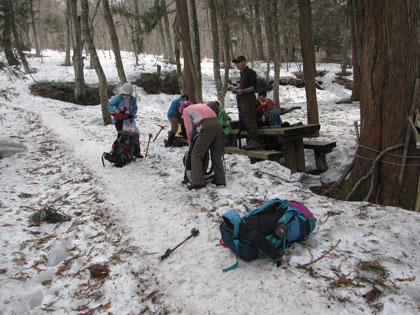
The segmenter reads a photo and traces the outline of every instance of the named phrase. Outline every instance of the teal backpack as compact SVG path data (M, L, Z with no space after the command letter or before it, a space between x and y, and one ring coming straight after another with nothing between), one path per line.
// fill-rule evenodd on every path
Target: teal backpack
M242 217L235 211L226 212L222 217L224 222L219 226L222 238L220 243L230 249L235 253L237 261L230 267L223 270L225 272L234 269L238 266L238 259L249 261L256 259L265 257L279 265L283 254L286 248L290 247L294 242L303 240L309 236L315 228L317 220L309 210L302 203L275 198L268 201L260 207L251 211Z

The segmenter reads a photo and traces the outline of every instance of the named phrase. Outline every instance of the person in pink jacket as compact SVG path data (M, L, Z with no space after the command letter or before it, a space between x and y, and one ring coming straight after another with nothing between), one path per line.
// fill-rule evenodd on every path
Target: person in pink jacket
M202 165L202 161L206 153L210 147L211 154L212 166L215 176L213 181L217 186L226 185L225 175L222 161L223 149L223 134L222 127L214 111L206 104L196 104L185 107L181 104L179 109L182 113L188 139L188 143L193 145L191 156L191 183L187 189L199 189L205 186L204 172Z

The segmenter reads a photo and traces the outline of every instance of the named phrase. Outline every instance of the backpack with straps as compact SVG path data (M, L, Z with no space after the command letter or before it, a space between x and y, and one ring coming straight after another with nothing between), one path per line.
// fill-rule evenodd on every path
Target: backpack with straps
M104 152L102 156L102 161L104 168L105 166L104 159L112 163L117 167L122 167L127 164L134 160L135 160L135 156L140 150L138 143L139 134L134 132L124 131L126 130L119 130L117 137L112 146L112 150L108 153Z
M184 158L183 159L183 163L185 167L184 175L184 179L183 183L187 184L191 184L191 156L192 152L196 139L196 137L194 137L189 147L189 149L185 154ZM204 178L206 183L211 182L214 178L214 173L211 165L210 164L210 154L208 149L202 160L203 171L204 173Z
M311 234L316 225L316 219L313 215L302 203L275 198L268 201L260 207L251 211L242 217L235 211L226 212L222 217L224 222L220 225L221 238L221 244L229 248L235 253L237 260L232 266L223 270L225 272L233 269L237 267L239 258L246 261L250 261L259 258L267 258L271 261L279 265L286 248L292 246L294 242L303 240Z

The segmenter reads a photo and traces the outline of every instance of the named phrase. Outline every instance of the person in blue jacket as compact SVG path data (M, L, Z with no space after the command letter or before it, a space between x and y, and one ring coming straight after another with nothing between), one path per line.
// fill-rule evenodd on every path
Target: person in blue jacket
M178 130L178 125L180 122L181 126L183 122L181 118L181 114L179 112L179 106L182 101L188 101L188 95L184 94L178 98L173 101L172 102L168 111L167 116L169 120L171 127L171 129L170 129L166 146L172 146L175 139L175 136Z
M113 118L113 123L118 133L123 129L123 125L125 120L129 120L135 128L135 122L134 118L138 110L136 98L132 96L133 90L133 86L129 83L124 83L120 89L120 93L113 97L108 103L107 108ZM135 147L135 156L141 158L143 157L140 152L140 145L139 141L138 128L136 133L135 131L132 136Z
M132 96L133 90L133 86L129 83L125 83L120 89L120 94L115 96L108 102L107 109L111 114L113 118L113 122L117 131L123 130L123 124L124 120L129 119L134 124L134 118L137 112L138 108L136 98Z

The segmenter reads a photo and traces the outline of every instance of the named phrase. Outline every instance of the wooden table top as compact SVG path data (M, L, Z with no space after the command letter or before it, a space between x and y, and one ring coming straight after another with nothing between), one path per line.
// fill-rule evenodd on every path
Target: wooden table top
M258 128L258 133L261 135L274 135L293 136L297 136L299 135L306 136L315 132L320 129L320 124L307 124L305 125L294 126L286 127L262 127ZM238 133L238 129L232 129L232 134L237 135ZM241 130L241 135L245 135L247 134L245 130Z

